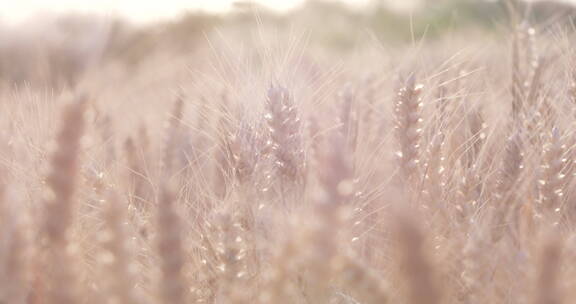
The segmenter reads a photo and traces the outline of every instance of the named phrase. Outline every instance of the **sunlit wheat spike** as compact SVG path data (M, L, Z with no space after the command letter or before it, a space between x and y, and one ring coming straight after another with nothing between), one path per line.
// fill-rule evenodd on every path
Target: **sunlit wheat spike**
M162 161L163 168L167 173L172 174L183 168L180 168L186 166L186 156L183 147L186 146L189 139L185 136L182 124L185 108L184 97L180 94L177 98L169 117L167 123L165 139L165 143Z
M46 202L45 217L45 232L51 242L61 242L65 241L66 235L66 229L70 226L72 219L73 203L73 198L78 170L79 165L80 141L84 127L83 113L86 101L84 97L80 97L72 103L66 106L63 112L61 128L56 137L56 149L53 153L51 159L51 169L46 179L46 183L50 192L49 197Z
M416 84L414 75L411 75L404 86L398 91L395 101L395 133L399 149L396 154L398 158L402 179L407 182L417 178L419 168L420 156L421 122L422 124L421 111L422 104L421 95L423 86Z
M84 111L87 98L81 95L65 107L62 113L60 129L56 137L56 147L51 158L51 168L46 180L48 195L44 207L42 235L46 248L43 267L49 283L46 299L48 303L53 304L59 303L66 304L76 303L79 299L77 284L69 237L69 233L73 220L75 204L74 194L79 170L79 158L81 151L81 140L84 130Z
M540 165L540 171L537 178L538 186L540 194L539 202L540 204L539 208L557 224L562 214L562 204L565 194L565 188L571 177L566 174L567 170L567 159L565 154L566 146L562 143L561 132L558 128L553 128L550 134L546 134L547 138L544 143Z
M276 166L281 174L289 180L298 181L302 178L304 172L305 166L301 120L299 112L291 94L286 88L279 86L273 86L268 89L266 101L266 118L272 143L272 149L276 159Z
M142 303L143 299L140 298L136 290L136 266L133 259L129 244L129 236L126 225L127 223L126 210L129 204L124 204L114 190L110 190L107 196L102 214L106 227L99 235L99 241L103 249L99 258L99 262L103 270L102 275L108 279L103 284L107 290L107 303L124 303L129 304Z

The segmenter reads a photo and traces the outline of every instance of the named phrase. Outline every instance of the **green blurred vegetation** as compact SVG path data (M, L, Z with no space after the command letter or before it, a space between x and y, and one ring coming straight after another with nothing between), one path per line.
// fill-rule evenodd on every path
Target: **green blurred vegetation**
M200 33L209 32L213 27L226 26L249 31L254 29L256 13L264 25L271 25L278 28L287 28L295 25L310 30L311 41L324 47L340 50L346 50L361 43L367 32L373 34L381 40L391 44L400 44L410 42L412 38L420 39L424 36L430 40L448 33L460 32L472 29L477 31L494 32L508 27L507 12L503 1L469 0L428 0L411 13L395 11L386 5L386 0L376 0L364 10L352 9L339 1L316 0L308 0L301 7L286 14L279 14L260 6L246 2L240 2L235 11L225 16L218 16L201 13L189 13L178 20L162 25L151 25L152 28L160 27L164 29L157 32L157 40L166 41L162 36L169 36L171 42L178 42L180 50L188 50L196 44L194 40L201 36ZM568 20L575 11L570 5L549 1L544 1L533 5L518 4L519 13L528 17L535 23L541 23L553 17ZM153 32L149 29L142 29L146 32Z

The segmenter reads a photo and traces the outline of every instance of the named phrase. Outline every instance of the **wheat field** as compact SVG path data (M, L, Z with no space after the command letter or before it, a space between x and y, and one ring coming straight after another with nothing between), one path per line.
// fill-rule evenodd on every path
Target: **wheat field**
M422 37L398 46L374 39L348 52L338 52L313 42L305 29L276 30L272 25L258 24L246 33L230 26L206 35L195 52L179 56L164 50L144 58L138 67L120 68L113 64L91 64L56 87L52 78L44 86L31 82L15 84L2 80L0 99L0 304L134 303L165 304L194 303L240 304L513 303L555 304L576 302L576 169L576 61L573 30L561 21L534 23L510 5L510 20L492 34L471 31L430 39Z

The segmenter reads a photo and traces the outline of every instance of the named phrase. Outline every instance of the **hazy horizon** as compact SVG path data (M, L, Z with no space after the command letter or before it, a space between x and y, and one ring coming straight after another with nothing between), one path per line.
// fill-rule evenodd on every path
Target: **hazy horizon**
M148 23L171 19L191 10L215 13L225 13L231 10L235 3L253 2L277 11L288 11L297 7L307 0L178 0L148 1L144 2L136 0L102 0L98 1L78 0L22 0L9 2L8 1L0 2L0 23L15 25L34 20L39 16L66 14L71 13L90 14L123 18L135 23ZM380 0L390 8L402 11L409 10L426 0ZM377 0L328 0L326 1L342 2L351 6L362 7ZM527 1L552 1L576 4L576 0L523 0ZM499 1L497 0L484 0L488 1Z
M4 23L13 24L22 23L40 14L85 13L126 18L131 21L139 23L146 23L173 18L189 10L197 10L216 13L229 11L235 3L245 1L231 0L172 0L143 2L136 0L124 0L120 1L114 0L89 1L57 0L46 1L38 0L23 0L16 2L6 2L0 3L0 18ZM254 2L275 10L284 11L294 8L302 4L306 0L255 0ZM363 5L370 0L342 0L341 2L357 5Z

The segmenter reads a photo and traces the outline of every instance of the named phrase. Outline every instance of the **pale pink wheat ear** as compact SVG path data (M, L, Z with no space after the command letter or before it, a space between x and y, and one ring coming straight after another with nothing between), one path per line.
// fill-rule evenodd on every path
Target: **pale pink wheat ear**
M184 116L185 106L183 93L179 93L167 123L164 147L162 163L163 170L170 174L173 174L187 165L186 152L183 148L190 139L185 136L182 124L182 120Z
M334 130L328 137L326 144L316 155L317 174L318 188L314 194L313 215L315 219L311 222L316 225L310 228L309 254L306 266L309 270L310 284L314 284L313 290L309 291L311 298L318 302L327 301L331 296L329 278L337 274L342 269L337 269L336 265L342 261L342 240L350 239L346 234L346 224L351 211L354 188L352 167L348 153L341 149L345 143L344 135L338 130ZM345 267L353 267L359 265L348 265Z
M107 299L108 303L121 303L128 304L145 303L136 290L136 270L129 244L129 235L125 225L127 220L126 211L128 204L123 204L115 190L109 190L103 209L102 215L106 225L104 230L99 235L99 241L103 250L99 258L100 265L103 269L103 275L105 279L103 283L106 289L108 295Z
M267 113L265 117L267 121L272 145L272 150L276 160L275 164L280 174L287 180L297 182L302 180L305 169L305 163L301 124L301 118L293 98L288 89L278 86L273 86L267 91L266 106Z
M419 173L420 155L421 125L422 121L421 114L422 102L421 95L423 86L416 83L414 75L411 75L404 86L399 90L396 97L394 106L395 116L395 131L396 137L399 147L399 149L396 155L398 157L401 177L402 181L407 183L416 182Z
M154 198L152 186L149 182L149 178L144 162L146 161L141 154L145 154L147 152L146 147L136 142L134 138L130 137L124 141L123 149L126 161L126 178L128 182L130 196L130 203L141 211L145 211L149 210ZM139 141L146 141L147 139L140 136ZM139 151L138 147L142 147L142 151Z
M80 140L84 130L84 123L83 114L86 102L83 98L77 100L73 103L66 106L62 116L62 125L56 139L56 149L53 153L51 159L51 169L49 174L46 179L46 183L50 191L50 197L46 202L47 205L44 225L46 235L51 242L57 243L66 241L66 231L72 222L73 198L78 170L79 165L78 158L80 151Z
M558 225L563 215L563 200L565 196L565 188L570 182L571 176L566 174L567 168L567 159L565 153L566 147L562 142L561 134L558 128L554 127L550 133L545 135L546 138L544 143L537 180L540 196L538 200L539 205L538 210L555 225Z
M81 96L65 107L61 118L62 123L56 138L56 148L51 157L51 168L46 180L49 193L44 206L43 221L40 234L44 247L43 268L49 285L46 296L47 303L54 304L78 303L78 292L74 270L73 258L70 251L71 247L69 232L72 225L75 206L74 194L79 171L79 157L81 150L81 138L84 132L84 112L86 104L86 97Z
M514 189L519 183L524 167L524 143L520 132L516 132L506 140L502 158L500 162L500 166L497 172L495 190L493 194L494 200L493 204L490 208L491 215L493 223L492 240L495 242L499 241L510 229L506 223L509 216L516 216L515 212L518 205L518 200L521 196Z
M241 121L239 126L235 134L230 136L227 146L231 165L234 176L241 186L254 179L262 159L267 153L266 149L267 145L263 142L262 135L257 132L256 128L252 126L246 121Z

